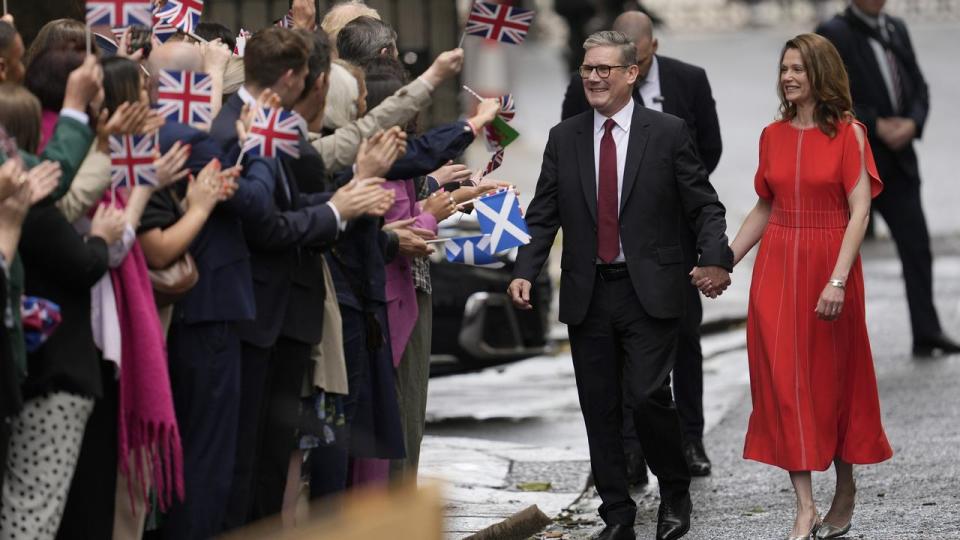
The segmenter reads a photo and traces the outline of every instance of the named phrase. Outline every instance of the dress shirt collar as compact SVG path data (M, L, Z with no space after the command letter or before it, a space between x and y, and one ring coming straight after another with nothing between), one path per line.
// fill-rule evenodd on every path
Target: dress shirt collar
M611 117L615 121L616 125L625 131L629 131L630 126L634 110L634 100L631 98L620 110ZM603 132L603 126L608 118L594 109L594 124L595 132Z
M853 14L869 26L875 30L883 29L885 20L883 12L876 16L867 14L851 2L850 7Z
M256 99L248 90L245 85L242 85L237 92L237 94L244 103L252 105L256 103Z
M659 86L659 65L657 56L654 54L650 68L645 79L636 83L640 89L649 84L654 84Z

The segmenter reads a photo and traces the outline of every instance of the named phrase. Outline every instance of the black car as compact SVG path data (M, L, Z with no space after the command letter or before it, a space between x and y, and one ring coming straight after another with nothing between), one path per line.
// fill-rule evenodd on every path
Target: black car
M506 292L510 281L516 249L499 256L504 265L501 269L447 262L442 244L436 244L437 251L431 259L430 265L433 293L433 319L431 365L431 376L481 369L543 354L549 350L549 315L552 296L550 280L546 272L541 273L531 292L531 299L536 309L524 311L514 309ZM464 219L454 227L443 227L438 235L442 238L479 234L475 221Z

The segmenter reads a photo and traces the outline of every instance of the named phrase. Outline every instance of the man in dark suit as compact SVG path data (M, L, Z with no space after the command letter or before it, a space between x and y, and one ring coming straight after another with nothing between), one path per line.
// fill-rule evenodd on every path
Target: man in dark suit
M237 455L226 524L228 528L244 524L249 516L257 517L279 512L290 454L295 448L294 437L298 423L300 391L311 361L311 346L320 342L325 291L320 263L312 252L329 247L348 221L381 204L387 193L376 185L355 183L335 192L305 194L299 191L292 160L283 157L272 160L274 187L271 209L262 220L245 220L243 229L250 249L256 305L256 319L240 324L243 358ZM244 103L255 106L257 97L265 88L274 90L285 108L293 108L305 90L310 44L294 30L272 27L258 32L248 41L245 52L245 85L227 101L211 126L211 134L231 156L239 146L236 128ZM301 140L301 150L313 150L305 139Z
M706 73L702 68L656 54L659 42L653 35L653 23L647 15L637 10L621 14L615 21L612 29L622 32L636 43L639 69L638 82L633 91L633 98L636 103L683 119L700 158L708 173L712 173L720 159L722 148L721 135L715 103ZM702 477L711 473L711 464L702 443L704 429L702 352L700 342L700 328L703 312L699 291L692 285L685 289L686 310L681 320L680 341L674 375L674 393L684 435L684 454L692 475ZM631 416L626 415L624 429L624 442L627 453L629 482L633 484L646 482L646 467ZM565 119L590 109L579 74L574 74L566 93L561 118ZM686 264L692 267L697 261L696 238L689 226L683 231L682 245Z
M594 481L603 502L598 511L607 525L599 539L633 539L636 506L628 491L621 431L624 399L629 402L649 465L660 481L661 500L656 538L673 539L683 536L690 527L689 471L682 452L680 424L670 390L670 372L674 366L688 274L708 277L719 291L728 286L732 257L726 237L725 211L707 177L682 120L634 104L630 94L638 76L635 44L620 32L606 31L593 34L585 43L586 54L580 70L587 98L593 109L562 122L551 130L534 198L525 216L533 240L519 251L509 293L516 307L530 310L530 289L550 251L558 229L564 228L559 319L568 325L577 385L588 436ZM681 213L696 231L699 262L692 272L684 264Z
M819 26L816 31L834 43L848 70L856 117L867 126L870 143L884 188L873 204L888 225L901 258L913 333L913 355L923 357L938 353L959 353L960 345L943 333L933 300L932 254L929 235L921 204L919 167L912 141L922 136L929 108L928 87L920 70L905 22L882 12L886 0L854 0L845 11Z

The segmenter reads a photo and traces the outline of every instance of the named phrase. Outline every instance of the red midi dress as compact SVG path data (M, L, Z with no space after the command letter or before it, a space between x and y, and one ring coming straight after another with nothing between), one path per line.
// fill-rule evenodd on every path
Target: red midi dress
M760 139L760 158L754 186L759 196L770 201L772 208L754 266L748 313L747 343L753 408L745 441L744 457L793 471L826 470L836 457L853 464L877 463L893 455L882 426L877 386L865 317L863 273L859 256L851 267L846 284L844 308L837 321L818 320L814 308L835 267L850 212L847 195L857 184L861 171L861 155L853 124L841 122L833 139L817 128L799 129L782 120L766 127ZM873 198L882 188L869 144L865 139L864 156Z

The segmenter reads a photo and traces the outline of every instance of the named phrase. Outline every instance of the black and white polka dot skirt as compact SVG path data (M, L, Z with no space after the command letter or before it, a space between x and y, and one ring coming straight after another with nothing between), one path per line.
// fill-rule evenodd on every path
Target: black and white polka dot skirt
M12 422L2 494L2 506L0 510L0 540L53 540L58 530L81 445L86 424L94 405L93 399L62 392L55 392L26 401L20 413Z

